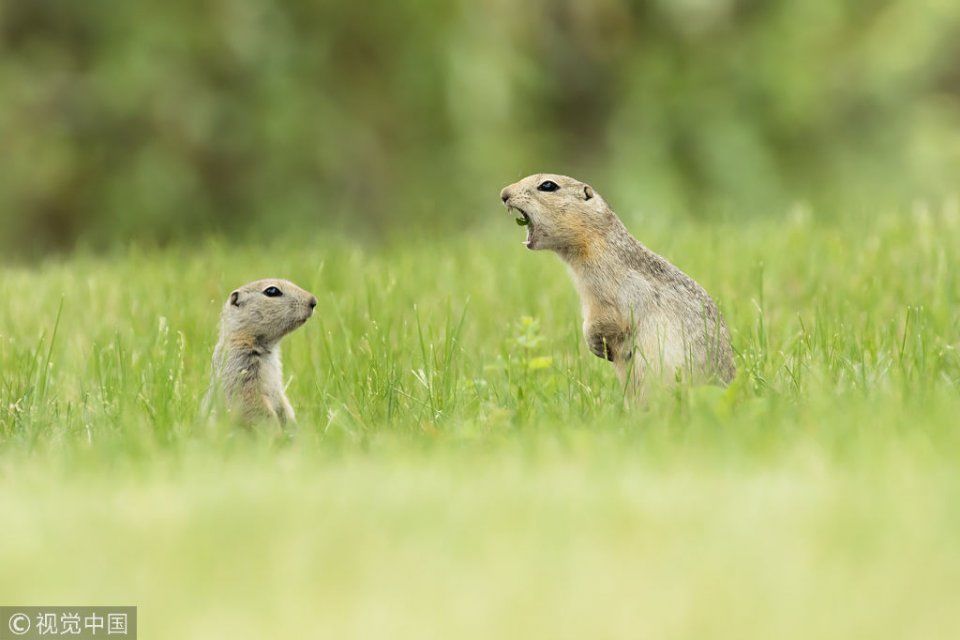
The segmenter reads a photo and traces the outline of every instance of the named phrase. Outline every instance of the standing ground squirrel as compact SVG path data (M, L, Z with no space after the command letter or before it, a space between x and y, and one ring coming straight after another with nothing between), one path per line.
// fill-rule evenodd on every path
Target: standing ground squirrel
M211 387L206 400L208 408L218 394L228 411L246 424L267 419L277 419L281 425L296 418L283 389L282 368L279 344L282 338L302 325L310 318L317 304L317 298L288 280L264 279L244 285L231 293L222 310L219 339L213 354Z
M590 350L597 356L614 362L621 380L639 391L644 378L653 377L669 382L679 376L696 381L729 382L736 373L728 331L717 306L704 289L682 271L635 239L608 205L590 186L567 176L537 173L502 189L501 198L508 210L518 214L518 223L527 227L526 247L533 250L552 249L567 263L581 299L584 320L583 331Z

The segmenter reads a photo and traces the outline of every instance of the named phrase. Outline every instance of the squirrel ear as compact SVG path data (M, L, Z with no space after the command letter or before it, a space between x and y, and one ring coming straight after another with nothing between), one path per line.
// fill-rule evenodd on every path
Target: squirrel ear
M590 200L593 196L594 194L592 188L588 185L584 185L584 199L586 200Z
M239 307L239 299L240 293L237 289L237 291L233 291L230 295L229 301L231 305Z

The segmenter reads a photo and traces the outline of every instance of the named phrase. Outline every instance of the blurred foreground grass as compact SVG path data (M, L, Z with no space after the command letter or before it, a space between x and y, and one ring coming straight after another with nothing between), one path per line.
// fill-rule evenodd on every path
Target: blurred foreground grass
M948 638L960 634L953 608L960 593L960 429L960 313L960 213L949 207L821 223L802 212L745 224L631 221L631 230L694 276L721 301L734 335L741 375L729 390L685 388L658 394L646 410L625 410L614 373L582 345L576 296L557 259L524 251L507 219L491 231L366 249L345 238L274 239L259 246L212 241L200 250L135 251L5 270L0 290L0 576L0 601L12 604L138 604L144 637L564 637ZM285 343L286 374L301 426L290 442L280 444L196 420L220 305L232 286L269 274L291 278L319 295L319 315Z

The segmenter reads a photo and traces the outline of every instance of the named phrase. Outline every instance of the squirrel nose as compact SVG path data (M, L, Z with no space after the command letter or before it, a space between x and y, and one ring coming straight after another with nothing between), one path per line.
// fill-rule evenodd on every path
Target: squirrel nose
M506 203L509 199L511 197L511 193L509 192L508 188L504 188L501 192L500 195L502 202Z
M318 302L317 298L314 296L313 298L312 296L308 303L311 309L315 308L317 306Z

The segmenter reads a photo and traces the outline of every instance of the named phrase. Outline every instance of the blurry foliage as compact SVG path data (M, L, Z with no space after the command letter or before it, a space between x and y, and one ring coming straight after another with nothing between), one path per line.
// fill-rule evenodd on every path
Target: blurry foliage
M532 2L417 0L406 2L211 0L155 3L7 0L0 10L0 248L69 248L79 239L98 245L129 239L168 241L211 231L232 233L335 224L377 230L428 223L447 228L498 211L495 196L501 185L535 170L562 171L593 181L624 214L637 210L710 216L718 211L764 213L797 201L874 204L881 199L943 196L955 189L960 170L960 4L953 0L537 0Z

